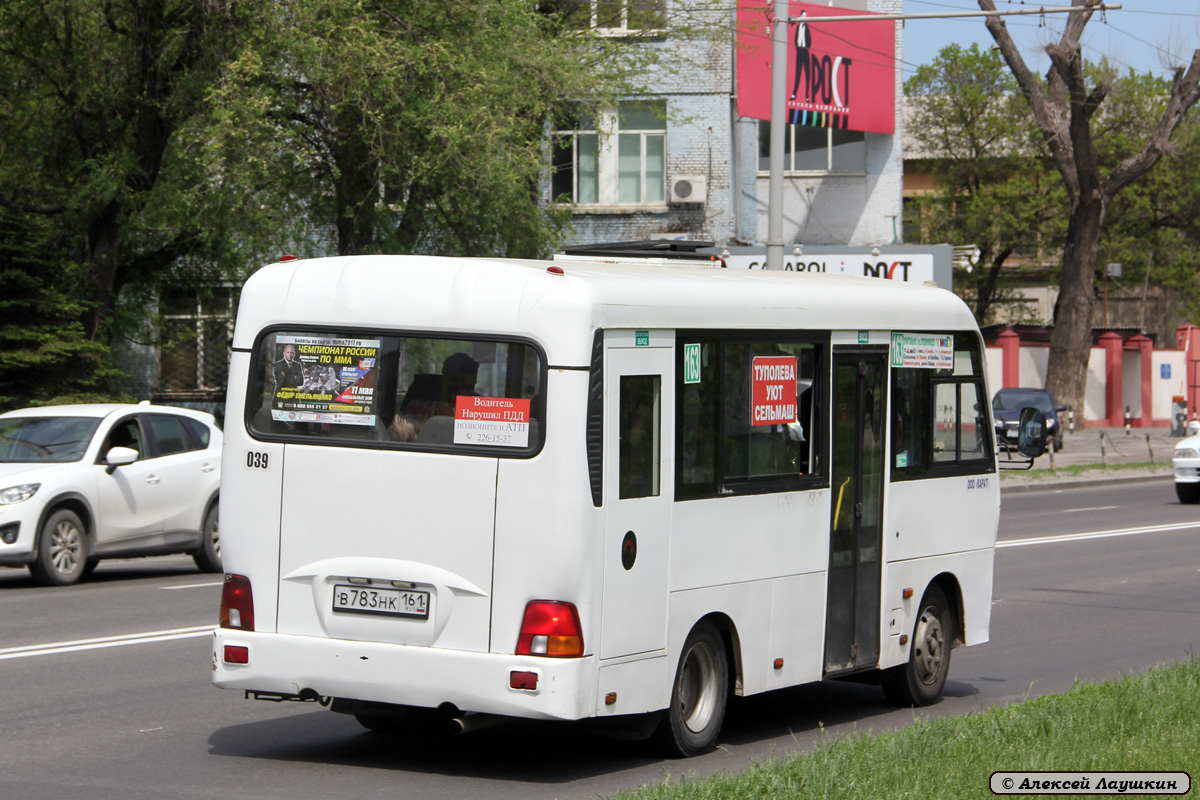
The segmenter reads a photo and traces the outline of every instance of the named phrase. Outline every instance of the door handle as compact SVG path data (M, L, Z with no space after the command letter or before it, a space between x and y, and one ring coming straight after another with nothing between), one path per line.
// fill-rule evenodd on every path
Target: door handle
M207 473L213 472L216 466L209 464L205 463L207 464L202 465L201 470L202 472Z
M148 484L154 485L159 483L161 479L157 475L152 475L147 477L146 482Z

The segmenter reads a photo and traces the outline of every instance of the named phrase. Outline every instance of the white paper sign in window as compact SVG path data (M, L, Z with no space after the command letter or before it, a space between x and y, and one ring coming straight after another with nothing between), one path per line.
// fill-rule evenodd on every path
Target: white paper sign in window
M935 369L954 369L954 337L950 335L893 332L892 336L891 355L891 366L898 367Z

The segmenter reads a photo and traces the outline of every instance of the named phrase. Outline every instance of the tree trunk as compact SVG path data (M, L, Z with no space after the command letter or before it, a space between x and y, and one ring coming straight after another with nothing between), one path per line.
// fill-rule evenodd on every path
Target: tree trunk
M374 252L377 244L377 225L379 194L378 164L367 139L359 133L366 127L362 115L354 109L342 109L334 115L337 131L346 133L339 135L332 148L337 173L334 182L337 218L338 248L339 255L354 255Z
M121 212L118 202L113 199L92 220L88 227L88 242L89 262L87 272L87 296L88 304L82 316L87 339L94 341L99 340L103 323L111 319L118 289L117 280L120 263L121 226L119 220Z
M1046 388L1053 392L1058 401L1072 407L1077 421L1083 422L1087 371L1092 343L1092 324L1094 305L1094 273L1107 204L1097 191L1078 198L1070 218L1063 255L1060 291L1055 307L1053 330L1051 336Z

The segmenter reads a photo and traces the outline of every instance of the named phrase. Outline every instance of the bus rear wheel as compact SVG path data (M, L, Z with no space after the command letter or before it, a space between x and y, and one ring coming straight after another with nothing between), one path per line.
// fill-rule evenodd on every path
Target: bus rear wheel
M707 623L701 623L692 630L685 643L672 687L670 704L664 712L655 736L656 744L670 756L689 757L710 752L715 748L725 714L729 691L729 669L724 641L715 627Z
M949 672L951 645L954 639L953 622L944 592L936 585L930 585L921 601L920 610L914 629L908 664L893 668L883 685L885 693L891 701L902 707L925 706L935 702L941 695Z

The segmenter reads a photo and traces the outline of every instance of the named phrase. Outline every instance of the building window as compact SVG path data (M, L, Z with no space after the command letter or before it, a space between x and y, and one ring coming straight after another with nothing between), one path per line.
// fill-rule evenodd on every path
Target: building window
M581 205L622 206L664 205L666 201L665 133L665 101L630 101L620 103L616 109L607 109L593 115L574 108L556 123L552 148L551 199L556 202L568 202Z
M865 136L863 132L789 124L785 126L784 164L786 172L862 173L866 171L866 157ZM770 164L770 122L759 121L759 172L768 172Z
M159 379L156 397L164 399L207 398L223 398L228 379L228 366L234 321L234 291L226 287L211 287L198 292L165 292L160 299L162 318L162 338L159 350Z
M666 29L666 0L559 0L557 7L570 27L578 30L595 29L599 32L616 34L637 33Z

